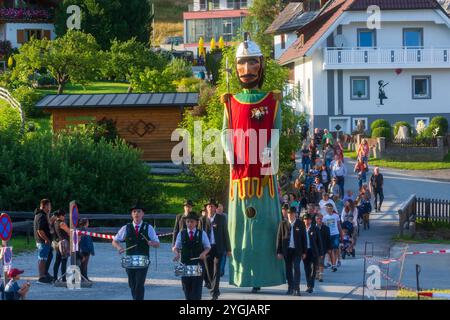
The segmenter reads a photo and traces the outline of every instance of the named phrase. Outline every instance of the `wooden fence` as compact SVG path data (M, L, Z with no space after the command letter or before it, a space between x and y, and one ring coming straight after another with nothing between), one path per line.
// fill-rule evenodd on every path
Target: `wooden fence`
M426 223L433 222L445 222L450 223L450 200L433 199L421 198L417 198L417 205L416 214L417 218L422 220Z
M415 224L417 219L419 219L425 223L437 222L450 223L450 200L420 198L415 195L411 195L409 199L400 206L399 212L400 236L403 235L404 230L410 230L411 234L415 235ZM409 228L411 224L413 228Z
M14 212L2 211L9 215L13 222L13 232L26 234L28 244L33 231L33 226L34 212ZM165 220L175 221L176 214L144 214L144 221L150 221L158 233L167 233L172 231L172 227L158 227L158 221ZM93 213L87 213L83 214L80 214L80 218L86 218L93 222L97 220L102 221L109 221L130 220L131 216L127 214ZM120 226L116 226L112 227L93 227L86 229L89 231L99 233L114 234L118 232ZM23 220L17 222L17 219Z

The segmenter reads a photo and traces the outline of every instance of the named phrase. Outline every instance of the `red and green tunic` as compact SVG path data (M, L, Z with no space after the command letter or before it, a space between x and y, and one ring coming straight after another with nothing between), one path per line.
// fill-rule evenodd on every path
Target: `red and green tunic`
M278 136L273 136L271 129L281 130L281 110L273 92L266 93L254 90L244 90L244 92L231 96L230 101L225 103L222 141L228 160L233 159L234 163L230 171L230 185L228 223L232 252L232 258L230 262L230 284L242 287L260 287L281 285L285 283L285 274L283 262L276 258L276 238L278 225L281 219L277 180L275 175L263 173L261 169L271 167L261 163L260 156L266 148L278 149ZM249 207L254 208L257 214L253 217L249 217L246 212ZM230 136L225 134L227 129L233 129L235 134ZM254 129L255 134L249 133L248 129ZM249 145L250 136L254 143Z

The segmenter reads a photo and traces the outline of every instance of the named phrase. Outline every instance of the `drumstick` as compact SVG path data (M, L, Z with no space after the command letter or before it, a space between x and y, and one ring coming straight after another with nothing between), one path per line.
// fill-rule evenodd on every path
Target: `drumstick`
M127 248L123 249L125 250L123 251L131 249L135 247L137 247L137 245L132 245L134 246L131 246Z
M141 234L142 237L148 242L150 242L150 240L148 240L148 239L145 235Z
M193 260L199 260L201 258L199 257L195 257L197 258L193 258L189 259L192 261Z

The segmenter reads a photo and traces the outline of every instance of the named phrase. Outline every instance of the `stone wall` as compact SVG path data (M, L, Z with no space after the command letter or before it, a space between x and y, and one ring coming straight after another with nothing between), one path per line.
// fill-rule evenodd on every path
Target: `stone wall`
M437 137L437 147L395 147L395 146L386 144L385 138L377 138L378 142L377 150L375 151L378 155L377 159L390 160L394 161L415 162L421 162L442 161L448 152L448 147L444 143L444 137Z

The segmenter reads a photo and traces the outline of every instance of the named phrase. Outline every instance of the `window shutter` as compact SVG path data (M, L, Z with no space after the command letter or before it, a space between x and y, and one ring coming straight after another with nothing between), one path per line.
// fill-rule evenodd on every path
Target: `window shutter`
M51 40L51 31L49 30L43 30L43 38L45 38L49 40Z
M20 45L21 44L25 43L25 30L17 30L17 41Z

